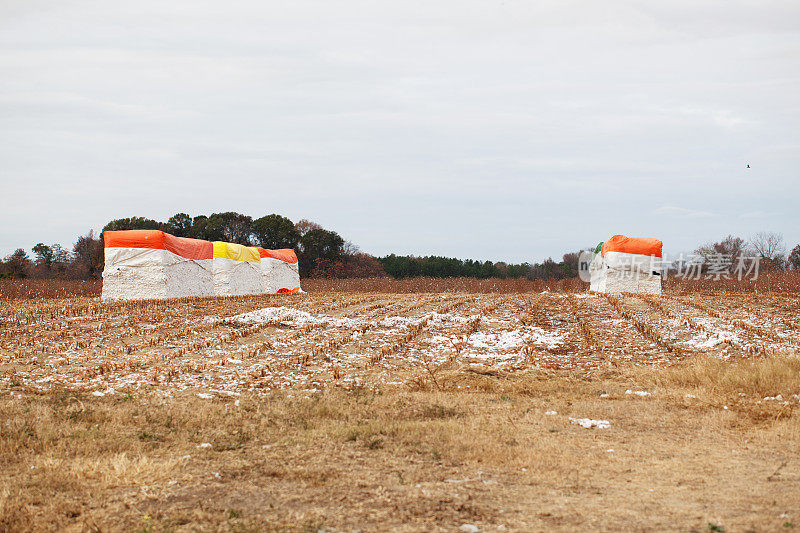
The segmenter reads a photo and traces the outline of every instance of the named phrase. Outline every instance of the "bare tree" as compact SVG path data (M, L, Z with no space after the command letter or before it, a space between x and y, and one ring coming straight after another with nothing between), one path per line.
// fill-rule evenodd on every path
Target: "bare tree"
M350 256L354 256L360 252L360 248L356 245L350 241L345 241L342 251L344 255Z
M95 238L93 230L90 230L87 235L79 237L74 245L73 250L74 257L73 266L75 273L79 279L94 279L99 277L103 269L104 255L103 240Z
M63 275L66 271L72 259L70 252L62 247L60 244L53 244L51 248L53 252L53 256L52 267L59 275Z
M746 244L742 238L729 235L721 241L710 244L707 244L700 247L694 252L704 257L709 255L716 254L730 255L734 259L738 258L745 250Z
M785 261L785 246L782 233L774 232L760 232L750 237L749 243L755 253L763 259L768 261L768 265L773 267L782 268Z
M319 229L323 229L321 225L315 222L311 221L307 219L300 219L295 225L296 229L302 237L307 233L312 230Z
M746 243L742 238L729 235L719 242L706 244L697 248L694 253L703 258L703 264L708 265L714 264L720 267L731 269L738 262L740 257L746 253Z

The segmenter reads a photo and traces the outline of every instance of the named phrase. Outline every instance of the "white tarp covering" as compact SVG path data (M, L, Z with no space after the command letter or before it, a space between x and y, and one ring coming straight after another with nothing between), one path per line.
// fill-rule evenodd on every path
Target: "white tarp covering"
M261 268L261 263L242 261L226 258L214 257L213 262L213 282L214 294L221 296L260 294L265 293Z
M662 291L661 286L661 276L643 273L638 273L627 271L608 269L606 273L605 286L602 292L611 293L620 293L627 292L660 295Z
M291 291L300 287L300 283L298 263L290 263L269 257L262 257L261 264L263 283L263 292L270 294L276 293L282 290Z
M210 296L214 296L214 285L212 277L212 259L196 260L188 259L163 249L135 248L104 248L105 264L103 275L102 299L153 299Z
M590 275L590 290L597 292L605 292L606 272L606 268L604 264L602 256L600 253L596 253L591 261L589 269Z
M300 292L300 284L296 254L292 249L272 250L226 242L177 237L159 230L123 230L103 232L105 266L103 274L102 299L158 299L194 297L252 295L281 292Z
M621 252L606 252L604 255L597 254L590 265L591 280L590 285L590 291L612 293L621 293L626 292L650 294L661 294L661 258Z

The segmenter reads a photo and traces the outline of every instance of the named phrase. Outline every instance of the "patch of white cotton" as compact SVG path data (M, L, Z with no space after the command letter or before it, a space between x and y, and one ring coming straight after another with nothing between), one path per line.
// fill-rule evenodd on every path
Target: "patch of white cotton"
M285 326L298 327L321 322L326 322L331 317L316 317L307 312L295 309L284 307L269 307L248 312L232 317L230 320L247 323L255 323L274 322Z
M595 420L586 418L582 418L578 419L570 417L569 419L571 423L579 425L584 428L588 429L595 428L602 429L606 429L610 428L610 422L606 420Z
M700 334L685 342L685 344L699 348L713 348L720 344L727 342L739 343L740 341L737 335L732 332L722 331L715 331L712 335Z

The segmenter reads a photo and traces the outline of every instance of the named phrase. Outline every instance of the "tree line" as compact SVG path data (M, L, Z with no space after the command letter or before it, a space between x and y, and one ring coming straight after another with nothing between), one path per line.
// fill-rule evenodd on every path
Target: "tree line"
M302 277L356 278L361 277L390 276L397 279L423 276L435 278L468 277L481 279L494 278L559 279L572 278L578 275L578 253L565 253L559 262L549 258L540 263L513 263L482 261L435 256L389 255L377 258L360 250L337 233L307 219L296 222L274 213L256 219L235 211L193 216L179 212L163 222L143 217L131 217L112 220L103 227L103 231L138 229L157 229L179 236L213 241L218 240L271 249L291 248L297 252ZM23 278L98 279L103 271L103 238L91 231L77 239L70 249L58 244L37 243L31 250L33 257L20 248L0 262L0 278ZM694 253L709 263L723 258L733 266L741 255L761 257L763 270L800 270L800 243L788 252L781 234L761 232L747 240L730 235L721 240L698 247Z
M413 256L399 256L392 254L378 259L386 273L396 279L425 276L437 278L470 277L481 279L493 278L528 279L562 279L576 277L578 273L578 253L568 253L563 255L562 260L556 263L551 257L540 263L528 263L512 264L501 262L466 260L436 256L417 257Z
M70 251L59 244L47 245L40 242L32 248L33 260L24 249L18 249L0 264L0 277L26 278L98 279L103 269L103 232L139 229L161 230L177 236L214 241L223 241L272 249L292 248L298 255L301 277L367 277L385 275L380 263L371 255L360 252L357 246L345 240L336 232L324 228L319 224L304 218L296 223L281 215L273 214L254 219L250 216L234 212L192 216L185 213L177 213L164 222L139 216L112 220L104 226L100 235L96 236L92 231L78 239Z
M741 258L757 258L761 261L759 268L766 271L777 271L800 270L800 243L788 251L782 234L775 232L758 232L746 240L738 236L730 235L719 241L705 244L694 250L695 256L701 260L701 266L705 268L713 264L724 267L728 270L733 270Z

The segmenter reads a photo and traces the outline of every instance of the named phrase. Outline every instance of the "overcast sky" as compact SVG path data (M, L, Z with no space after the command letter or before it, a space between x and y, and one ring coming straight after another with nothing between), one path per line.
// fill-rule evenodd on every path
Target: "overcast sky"
M110 219L137 215L163 220L180 211L193 215L232 210L258 217L270 213L315 220L372 253L432 254L494 260L535 261L591 245L616 233L662 238L666 251L685 251L732 233L746 237L760 230L782 231L790 248L800 240L800 2L751 1L586 2L510 0L366 1L78 1L0 0L0 255L41 242L69 244L91 228L98 230Z

